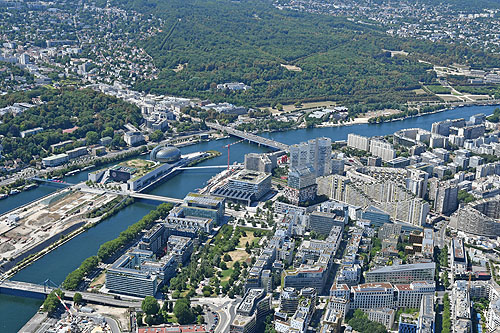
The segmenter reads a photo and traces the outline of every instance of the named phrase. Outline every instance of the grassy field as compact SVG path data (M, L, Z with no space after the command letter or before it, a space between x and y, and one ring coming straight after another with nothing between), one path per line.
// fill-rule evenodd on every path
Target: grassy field
M255 237L253 232L251 231L246 231L246 235L245 237L241 237L239 243L238 247L244 248L247 242L250 244L252 244L257 245L261 238L262 237Z
M232 260L226 263L228 268L227 270L222 270L221 285L227 284L233 271L233 267L235 263L239 261L240 265L245 262L250 265L250 259L249 261L250 255L244 250L240 249L236 249L227 253L231 256ZM247 228L241 228L245 231L246 235L240 238L238 246L240 248L245 248L246 243L253 244L257 245L261 238L262 237L256 237L251 229Z

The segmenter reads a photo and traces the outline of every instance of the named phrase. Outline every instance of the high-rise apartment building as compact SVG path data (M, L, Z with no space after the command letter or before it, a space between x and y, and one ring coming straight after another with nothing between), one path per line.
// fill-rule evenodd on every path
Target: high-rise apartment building
M410 169L408 177L406 180L406 188L418 197L420 198L424 198L426 193L427 193L428 173L418 169Z
M457 186L450 184L444 184L438 187L436 193L434 205L434 208L436 212L444 214L450 214L454 212L458 207L458 192L459 190Z
M370 153L375 156L379 157L384 161L386 162L392 160L396 157L396 152L392 144L389 143L382 140L375 139L371 139L370 142Z
M353 148L360 150L367 151L369 150L370 146L370 138L355 134L348 134L347 146Z
M331 146L331 138L318 138L301 143L290 146L290 168L298 168L307 166L311 166L314 168L316 176L323 176L331 174L332 169L331 158L332 147Z

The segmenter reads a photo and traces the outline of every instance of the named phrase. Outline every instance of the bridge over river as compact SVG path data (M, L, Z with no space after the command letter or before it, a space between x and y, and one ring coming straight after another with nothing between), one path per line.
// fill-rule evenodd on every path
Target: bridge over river
M19 281L4 280L0 282L0 294L4 294L17 296L43 299L56 288L48 285L48 283L41 284L37 284ZM83 300L90 303L126 308L140 308L141 304L141 301L130 298L121 297L118 299L113 296L93 293L77 291L82 295ZM64 299L72 299L76 291L69 291L61 289L64 293Z
M224 131L230 135L258 144L264 146L276 149L285 151L289 151L289 145L273 140L269 139L250 133L242 131L229 127L213 123L206 123L207 126L213 129Z

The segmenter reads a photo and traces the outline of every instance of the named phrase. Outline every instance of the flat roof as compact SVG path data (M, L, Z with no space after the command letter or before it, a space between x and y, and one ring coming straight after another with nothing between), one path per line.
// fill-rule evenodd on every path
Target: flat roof
M429 263L422 263L412 264L396 265L379 267L367 272L367 274L376 273L386 273L398 271L406 271L424 269L435 269L435 264L436 263L433 262Z
M232 180L239 181L256 184L261 182L265 179L271 176L268 174L261 172L246 170L244 170L239 173L235 175L230 178Z

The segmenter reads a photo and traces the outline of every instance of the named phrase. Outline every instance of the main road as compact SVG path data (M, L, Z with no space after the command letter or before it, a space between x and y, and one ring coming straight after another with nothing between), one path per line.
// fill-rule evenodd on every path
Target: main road
M25 292L33 294L33 296L38 295L49 295L55 288L44 285L35 284L31 283L18 281L5 280L0 283L0 294L2 290L5 292L9 290L13 292ZM116 299L112 296L94 293L84 292L79 292L82 296L83 300L92 303L115 306L115 307L136 308L141 307L141 301L130 299ZM69 291L63 290L65 298L72 299L76 291Z
M270 139L266 138L250 133L238 130L227 126L223 126L218 124L212 123L206 123L208 127L218 130L227 132L230 135L235 136L248 141L255 143L259 145L265 146L276 149L285 151L289 151L289 145Z

